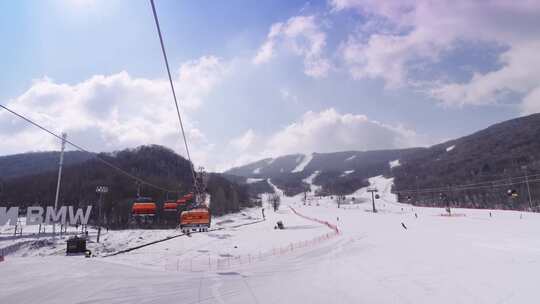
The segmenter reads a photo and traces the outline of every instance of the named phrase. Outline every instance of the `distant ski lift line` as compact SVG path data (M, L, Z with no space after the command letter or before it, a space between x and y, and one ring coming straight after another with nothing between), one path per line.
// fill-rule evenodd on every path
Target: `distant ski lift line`
M453 185L449 187L427 188L420 188L417 190L395 190L395 193L424 193L441 192L445 192L450 189L453 191L461 191L468 190L483 189L495 187L499 187L516 185L528 183L526 180L521 181L509 182L509 178L501 180L487 181L479 183L460 185ZM515 179L535 177L540 176L540 174L533 175L517 177L510 178L510 180ZM535 179L529 179L528 181L529 183L536 182L540 182L540 178ZM498 182L503 182L499 184L495 184Z
M18 113L4 105L0 104L0 107L12 114L36 127L49 134L61 140L65 140L65 142L80 151L89 153L93 154L96 159L108 166L116 170L122 174L139 182L146 185L159 190L167 192L176 192L175 190L171 190L154 184L132 174L96 155L79 145L67 139L64 139L59 135L53 132L21 114Z

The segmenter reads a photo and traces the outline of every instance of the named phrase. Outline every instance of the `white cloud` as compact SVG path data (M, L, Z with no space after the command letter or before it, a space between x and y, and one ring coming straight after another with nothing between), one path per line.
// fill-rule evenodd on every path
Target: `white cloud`
M330 63L324 56L324 49L326 45L326 34L322 31L317 23L315 16L296 16L291 18L285 23L276 23L272 25L266 40L262 45L253 60L253 64L262 64L267 62L274 56L277 47L281 46L304 58L304 73L309 76L316 78L325 77L330 69Z
M241 152L247 151L248 149L252 148L254 143L256 139L255 133L252 129L248 129L241 137L235 138L230 141L230 145L238 151Z
M283 23L274 23L271 27L269 32L267 36L267 40L264 43L260 48L257 54L253 59L253 64L260 64L268 62L272 58L274 54L275 41L282 31Z
M475 42L495 43L508 49L499 56L501 67L495 71L474 74L470 80L464 83L445 83L440 79L434 80L428 94L449 105L482 104L494 103L508 91L526 94L537 88L540 81L538 53L540 42L540 4L536 1L430 1L426 0L412 1L338 0L331 0L330 4L334 12L352 9L371 21L383 20L379 28L370 27L371 32L359 31L351 35L341 48L342 58L354 78L379 78L384 80L387 86L393 87L416 83L414 72L417 63L427 64L437 62L445 52L451 52L459 43Z
M420 137L413 131L400 126L392 126L368 119L366 115L349 114L340 114L335 109L331 108L320 112L307 112L297 121L289 125L269 138L266 148L266 154L274 156L289 153L331 152L349 150L365 150L399 148L421 145Z
M431 90L431 95L448 104L457 105L475 104L477 105L494 103L508 92L514 92L522 94L526 94L536 89L540 88L540 58L538 55L540 48L540 40L519 44L514 46L499 57L502 65L501 69L483 74L475 73L469 82L460 84L453 83L441 85Z
M221 166L222 170L264 158L296 153L329 152L352 150L365 150L403 148L426 145L428 143L425 137L419 135L414 131L399 125L394 126L371 120L366 115L350 114L342 114L331 108L320 112L307 112L296 121L268 136L257 136L251 129L237 139L231 141L230 146L236 148L242 153L231 162Z
M9 101L6 105L57 133L65 131L72 140L93 151L110 151L145 144L165 144L185 156L183 143L180 136L177 118L168 81L161 79L134 78L125 71L111 75L97 75L76 84L66 84L58 83L46 77L35 81L27 91ZM192 149L204 152L210 145L201 131L197 128L190 115L200 107L206 97L227 73L227 64L214 57L202 57L198 59L182 64L175 75L176 87L187 133ZM5 154L28 151L58 149L58 141L40 130L23 122L4 111L0 111L0 140L3 144L0 153ZM203 155L194 160L203 161L204 153L192 153L192 155Z
M537 87L528 94L524 99L521 107L522 113L523 114L527 114L540 113L540 87Z
M178 87L179 97L184 107L196 108L202 103L201 98L205 96L215 87L217 83L221 81L229 69L229 65L216 57L212 56L204 56L198 59L182 64L178 72L178 77L176 81L176 86Z
M254 58L253 59L253 63L256 64L260 64L268 62L273 57L274 53L274 41L270 40L268 40L261 46L258 52Z

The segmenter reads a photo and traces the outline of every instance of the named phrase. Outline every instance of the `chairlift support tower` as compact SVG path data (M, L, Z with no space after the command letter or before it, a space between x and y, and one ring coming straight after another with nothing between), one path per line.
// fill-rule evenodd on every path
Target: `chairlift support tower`
M373 213L376 213L377 211L375 205L375 193L379 191L375 188L368 188L367 192L370 192L372 196L372 205Z

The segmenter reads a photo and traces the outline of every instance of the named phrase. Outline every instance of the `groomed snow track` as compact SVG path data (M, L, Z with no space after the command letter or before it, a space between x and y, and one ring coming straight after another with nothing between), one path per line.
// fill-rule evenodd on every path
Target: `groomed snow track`
M135 250L150 246L186 235L185 233L180 233L180 234L168 237L147 243L140 245L115 252L111 254L105 255L102 257L109 257L114 256L125 253ZM238 228L244 226L256 224L265 221L263 220L259 220L253 222L241 224L239 225L231 226L231 228ZM217 231L225 229L225 227L219 227L221 228L217 228L209 229L208 232ZM203 233L204 232L200 232L196 231L189 234Z

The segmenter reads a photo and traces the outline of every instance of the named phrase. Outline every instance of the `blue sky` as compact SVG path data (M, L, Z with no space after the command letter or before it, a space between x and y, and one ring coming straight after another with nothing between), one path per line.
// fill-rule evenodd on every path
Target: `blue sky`
M532 2L485 1L474 3L467 1L406 1L386 2L363 0L295 1L187 1L155 0L170 60L180 95L195 161L213 170L219 170L260 158L282 154L410 147L431 144L472 133L493 123L540 111L540 62L536 55L539 50L540 6ZM151 143L164 144L183 154L159 46L149 1L51 0L47 1L0 1L0 68L0 101L56 131L66 131L72 140L97 151L109 151ZM57 149L58 142L0 112L0 137L4 143L0 154Z

